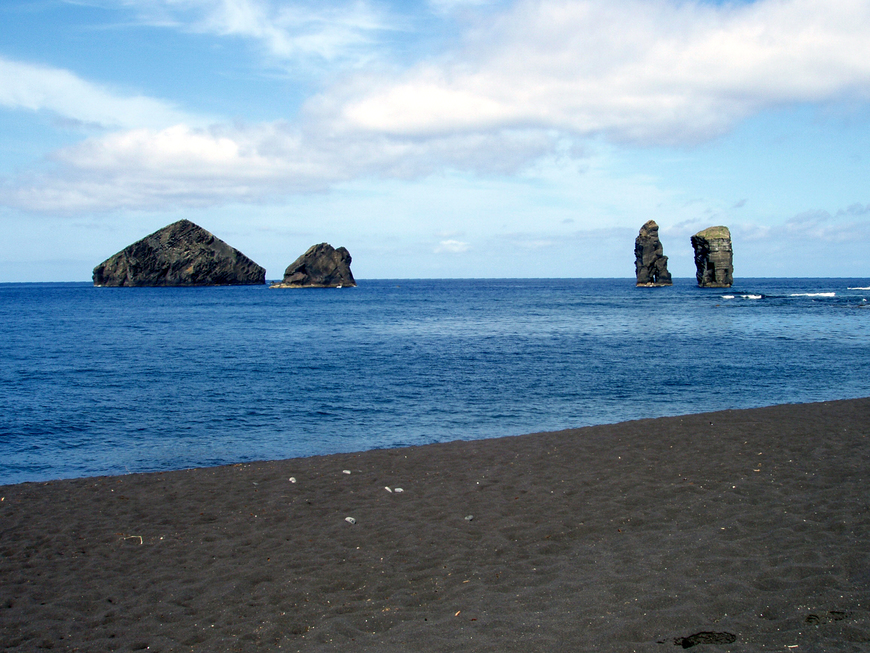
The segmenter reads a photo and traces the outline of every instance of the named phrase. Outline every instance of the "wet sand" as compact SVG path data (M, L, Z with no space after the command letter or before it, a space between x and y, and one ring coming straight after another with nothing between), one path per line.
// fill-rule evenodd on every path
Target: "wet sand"
M656 419L507 438L159 473L0 486L0 649L7 651L475 651L665 651L696 647L696 651L870 651L870 398Z

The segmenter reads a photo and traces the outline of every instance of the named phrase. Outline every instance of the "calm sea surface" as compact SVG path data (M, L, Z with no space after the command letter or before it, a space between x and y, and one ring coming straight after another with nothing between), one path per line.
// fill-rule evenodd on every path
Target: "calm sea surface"
M161 470L515 434L702 411L870 396L870 279L744 279L727 291L696 288L693 279L678 279L671 288L637 289L631 279L551 279L543 280L363 280L355 290L270 290L265 287L179 288L94 288L89 284L0 284L0 484L70 477Z

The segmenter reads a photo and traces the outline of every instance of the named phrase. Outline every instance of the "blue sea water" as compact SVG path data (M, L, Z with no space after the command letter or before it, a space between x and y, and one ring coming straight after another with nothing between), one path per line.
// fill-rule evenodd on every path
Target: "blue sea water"
M270 290L265 287L172 288L95 288L88 284L0 284L0 484L106 474L164 470L518 434L657 416L869 396L870 388L870 279L744 279L727 291L697 288L693 279L677 279L670 288L635 288L632 279L548 279L536 280L362 280L354 290Z

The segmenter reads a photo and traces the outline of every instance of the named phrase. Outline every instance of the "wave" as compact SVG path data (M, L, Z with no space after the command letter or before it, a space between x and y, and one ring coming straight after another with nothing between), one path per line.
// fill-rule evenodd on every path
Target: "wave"
M837 293L833 292L820 292L818 293L793 293L789 296L794 297L835 297Z
M848 290L870 290L870 286L866 287L848 287Z

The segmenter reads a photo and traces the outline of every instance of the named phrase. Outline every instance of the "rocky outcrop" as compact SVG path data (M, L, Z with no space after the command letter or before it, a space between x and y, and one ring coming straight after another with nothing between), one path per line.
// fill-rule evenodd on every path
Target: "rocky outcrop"
M672 285L672 278L667 269L667 263L668 257L663 255L663 248L658 235L659 227L655 221L651 220L642 225L635 242L636 272L637 286L647 287Z
M719 288L724 287L730 287L733 283L733 261L731 235L729 229L723 226L708 227L691 237L691 243L694 249L694 254L698 286Z
M124 249L94 268L93 281L95 286L200 286L265 284L265 270L243 254L201 227L187 220L181 220L163 228Z
M350 254L346 248L340 247L336 249L327 243L321 243L310 248L286 269L283 280L270 286L272 288L332 288L355 287L356 283L350 269L352 259Z

